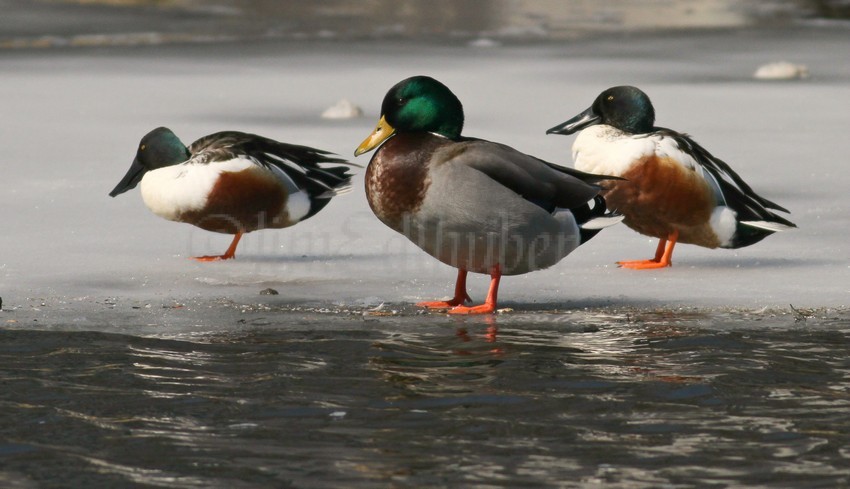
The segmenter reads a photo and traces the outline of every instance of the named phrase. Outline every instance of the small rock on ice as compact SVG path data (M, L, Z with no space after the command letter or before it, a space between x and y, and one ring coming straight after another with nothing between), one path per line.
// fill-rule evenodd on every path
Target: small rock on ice
M753 75L755 79L770 80L782 80L801 79L808 78L808 68L804 65L800 65L784 61L765 64L759 67Z
M334 105L325 110L322 114L322 118L331 119L348 119L357 118L363 116L363 110L358 106L346 99L342 99Z
M502 46L500 42L487 38L478 38L468 43L469 47L482 48L490 48Z

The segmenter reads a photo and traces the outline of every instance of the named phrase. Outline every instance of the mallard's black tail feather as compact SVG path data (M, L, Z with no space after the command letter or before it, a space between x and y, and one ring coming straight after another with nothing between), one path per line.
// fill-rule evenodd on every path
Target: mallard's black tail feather
M598 195L594 198L592 208L589 202L582 207L571 209L578 225L582 244L594 237L600 230L618 223L624 219L624 216L614 211L607 211L607 206L603 197Z

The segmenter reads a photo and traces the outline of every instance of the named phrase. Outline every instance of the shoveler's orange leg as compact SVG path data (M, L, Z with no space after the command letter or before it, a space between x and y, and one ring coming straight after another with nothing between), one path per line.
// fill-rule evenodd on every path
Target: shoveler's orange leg
M666 239L660 239L654 258L649 260L623 261L617 262L620 267L639 270L646 269L654 269L668 267L672 265L672 253L678 238L678 230L674 230Z
M472 300L466 292L466 285L467 271L459 268L453 300L445 301L432 301L420 302L416 304L417 306L424 307L431 309L446 309L462 305L467 301L471 302Z
M459 305L449 310L449 314L487 314L494 313L496 309L498 289L501 276L501 273L499 265L495 265L491 271L491 279L490 286L487 297L484 304L475 306L467 306Z
M224 260L231 259L235 257L235 252L238 244L241 238L243 233L239 232L235 235L229 247L223 255L216 255L196 257L191 257L197 261L206 262Z

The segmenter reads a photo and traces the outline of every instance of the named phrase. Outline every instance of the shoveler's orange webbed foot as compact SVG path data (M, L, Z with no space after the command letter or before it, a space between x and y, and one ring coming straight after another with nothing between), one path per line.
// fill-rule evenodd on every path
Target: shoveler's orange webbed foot
M678 236L678 231L674 230L666 239L660 239L656 251L655 258L647 260L618 261L617 265L623 268L638 270L655 269L668 267L672 265L672 255Z
M202 262L206 262L219 261L231 259L235 258L235 254L236 248L241 238L243 233L239 232L240 233L235 234L233 239L230 245L226 251L223 255L213 255L197 257L192 257L192 259Z
M619 267L623 268L639 270L646 269L654 269L668 267L673 264L670 262L666 262L658 261L654 259L649 259L647 260L640 260L620 261L616 262Z
M222 255L211 255L195 257L189 257L192 259L201 262L207 262L220 261L224 260L233 259L236 255L229 255L226 254Z

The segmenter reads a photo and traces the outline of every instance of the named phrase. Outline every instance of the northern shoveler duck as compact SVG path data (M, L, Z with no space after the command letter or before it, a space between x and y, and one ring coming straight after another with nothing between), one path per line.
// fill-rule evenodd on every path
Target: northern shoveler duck
M772 233L796 227L793 223L769 210L790 211L758 195L723 161L715 157L687 135L668 129L654 126L655 114L649 98L643 91L631 86L619 86L605 90L596 98L591 107L565 122L548 130L547 134L572 134L581 130L572 147L575 168L579 170L620 177L624 180L607 182L604 194L608 207L624 215L626 225L640 233L660 239L654 259L617 262L620 266L633 269L651 269L671 266L674 245L679 242L711 248L738 248L754 244Z
M606 178L554 165L494 142L460 136L465 117L461 102L445 85L430 77L416 76L400 81L385 95L377 128L355 150L355 157L380 146L367 167L365 178L367 199L376 216L392 229L404 235L433 257L459 270L453 299L446 301L421 302L419 306L449 310L453 314L493 313L496 308L499 282L502 275L522 274L552 266L604 227L619 222L623 217L607 213L597 182ZM467 307L466 277L469 271L491 275L490 287L485 304Z
M141 184L142 197L147 207L157 215L169 220L192 224L205 230L235 235L232 243L223 255L195 257L199 261L227 260L233 257L242 234L261 229L289 227L312 216L324 207L332 197L350 188L350 174L345 166L319 167L320 163L348 163L344 160L328 156L328 152L308 147L282 143L257 135L233 131L219 132L199 139L187 148L171 130L160 126L142 138L130 169L109 195L115 197Z

